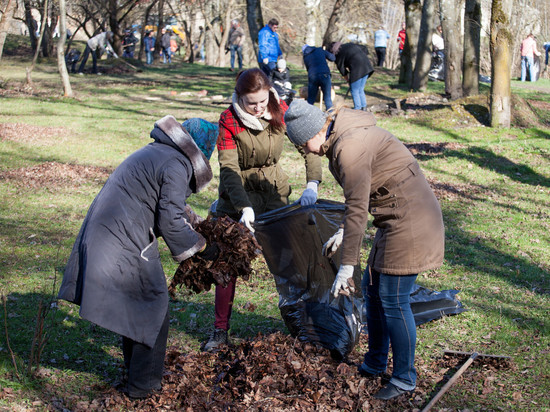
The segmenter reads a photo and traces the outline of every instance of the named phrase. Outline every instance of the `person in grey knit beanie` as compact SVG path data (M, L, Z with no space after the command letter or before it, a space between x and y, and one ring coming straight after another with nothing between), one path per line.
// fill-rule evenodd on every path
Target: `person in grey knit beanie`
M298 146L303 146L322 129L326 121L327 115L318 108L308 103L304 100L295 100L290 105L284 116L284 120L287 127L287 133L291 141Z

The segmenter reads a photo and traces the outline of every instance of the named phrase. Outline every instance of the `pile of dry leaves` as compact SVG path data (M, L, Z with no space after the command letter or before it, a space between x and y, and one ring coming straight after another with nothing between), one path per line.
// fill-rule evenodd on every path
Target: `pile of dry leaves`
M208 245L216 244L219 249L219 256L214 260L209 260L199 253L180 263L169 286L169 291L173 298L177 287L181 285L197 293L210 290L212 284L226 286L232 278L241 277L247 281L252 271L251 263L262 250L253 235L247 228L226 216L217 218L208 218L197 225L194 229L205 238Z
M387 402L377 400L372 397L382 386L381 378L369 379L358 374L357 367L362 361L363 352L355 349L344 363L332 359L328 350L278 332L269 335L259 335L236 346L225 347L217 353L195 352L183 353L177 348L170 348L165 360L165 371L162 390L143 400L132 400L119 390L110 388L94 401L81 401L73 408L73 412L106 410L167 411L298 411L354 411L358 410L411 411L419 410L435 395L434 386L439 390L446 380L461 366L465 359L461 357L436 357L428 364L419 359L415 362L420 378L413 394L405 395ZM469 387L465 390L475 392L482 386L484 391L498 390L494 385L496 371L504 365L499 360L479 359L482 368L472 366L463 376L462 384ZM361 347L366 343L367 335L361 335Z

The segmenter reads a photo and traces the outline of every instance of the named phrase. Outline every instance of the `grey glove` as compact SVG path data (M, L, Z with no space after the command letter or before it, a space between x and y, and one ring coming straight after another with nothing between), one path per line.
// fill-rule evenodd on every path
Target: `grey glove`
M332 287L331 292L336 299L340 293L347 296L351 293L355 292L355 287L354 282L352 278L354 269L354 265L341 265L338 272Z
M344 229L340 228L323 246L322 253L323 256L332 257L336 253L342 242L344 233Z

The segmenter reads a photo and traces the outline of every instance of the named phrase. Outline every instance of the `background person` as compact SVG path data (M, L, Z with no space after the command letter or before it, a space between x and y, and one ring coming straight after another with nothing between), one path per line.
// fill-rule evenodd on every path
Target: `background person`
M381 67L384 65L387 47L387 42L390 37L389 33L386 31L384 26L380 26L378 30L374 34L374 44L375 50L377 57L377 67Z
M122 57L129 58L134 58L135 46L137 44L138 40L134 35L131 29L126 29L125 34L122 41L123 52Z
M167 28L162 28L161 33L162 33L161 38L161 45L163 57L163 62L164 64L169 63L171 63L171 31L166 29Z
M237 55L238 65L238 71L242 70L243 64L242 48L245 40L245 34L238 20L234 19L231 23L231 28L229 33L227 42L226 46L226 50L230 50L230 71L235 71L235 58Z
M152 35L152 31L148 31L145 33L144 42L144 47L146 55L146 64L151 65L153 62L153 55L155 47L155 39Z
M283 55L279 43L279 35L277 32L279 25L278 19L273 18L268 23L268 24L261 29L258 34L259 40L258 62L260 67L269 78L271 71L275 69L278 58Z
M316 47L305 44L302 48L303 59L308 75L308 88L307 103L314 105L319 88L323 94L323 99L326 110L330 109L333 105L331 93L331 73L326 60L334 62L336 58L333 54L321 47Z
M349 43L343 44L336 42L331 44L330 48L335 57L335 62L339 71L349 85L354 105L354 109L359 110L367 110L366 96L364 90L367 78L375 71L367 55L368 52L365 46L354 43Z
M219 197L213 213L216 216L228 216L242 223L253 232L253 225L256 215L282 207L288 204L291 187L279 161L283 152L284 141L286 137L283 116L288 107L277 95L264 72L257 68L244 70L238 75L231 105L220 115L219 126L219 137L217 145L220 170ZM235 291L235 280L226 287L216 286L215 299L215 314L214 331L202 349L206 351L211 351L228 342L228 331ZM307 155L300 149L305 159L307 186L299 201L303 206L314 204L317 199L317 188L322 176L322 166L319 156Z
M93 62L92 73L95 74L99 74L97 68L97 61L99 57L98 52L104 53L102 52L109 51L116 59L118 56L114 51L110 42L113 38L113 31L107 31L99 34L89 39L83 54L81 63L78 70L78 74L82 75L86 63L90 54L92 55Z
M402 24L402 29L398 32L397 39L399 50L399 54L401 55L403 51L405 43L406 37L406 25L404 21Z
M306 152L328 157L330 171L343 189L346 209L342 226L324 245L322 253L330 257L341 246L341 263L331 290L335 299L341 291L354 292L354 285L347 282L352 278L354 266L359 263L360 250L367 224L369 212L373 217L373 225L377 230L362 281L362 288L367 308L368 350L358 371L363 375L374 379L386 371L390 343L393 356L393 370L390 382L373 396L378 399L388 400L416 389L416 372L414 365L416 338L415 322L410 305L410 295L418 273L437 268L442 264L444 255L444 228L440 206L416 160L407 148L391 133L378 127L372 114L344 108L325 113L303 101L295 100L285 114L288 136L293 143L304 147Z
M521 43L521 80L523 83L526 79L528 69L529 73L529 77L531 82L536 81L536 71L534 63L534 56L540 56L541 54L537 49L536 42L534 36L531 32Z
M169 300L168 290L159 252L157 237L162 236L176 262L180 262L204 250L205 256L213 250L206 247L205 239L192 228L200 220L186 203L187 197L203 189L213 177L208 160L215 146L217 133L189 135L185 128L170 115L156 122L151 136L155 141L133 153L116 168L90 206L74 245L66 266L58 297L80 306L80 317L122 336L122 346L125 366L128 374L127 385L128 395L133 398L142 398L161 388L161 384L169 324L168 304Z

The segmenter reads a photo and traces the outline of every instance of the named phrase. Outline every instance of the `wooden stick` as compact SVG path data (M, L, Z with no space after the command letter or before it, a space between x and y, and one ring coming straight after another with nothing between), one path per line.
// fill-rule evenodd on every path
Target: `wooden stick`
M467 361L463 365L440 390L430 402L426 406L421 412L428 412L433 406L443 395L456 381L473 362L478 356L478 352L473 352Z

